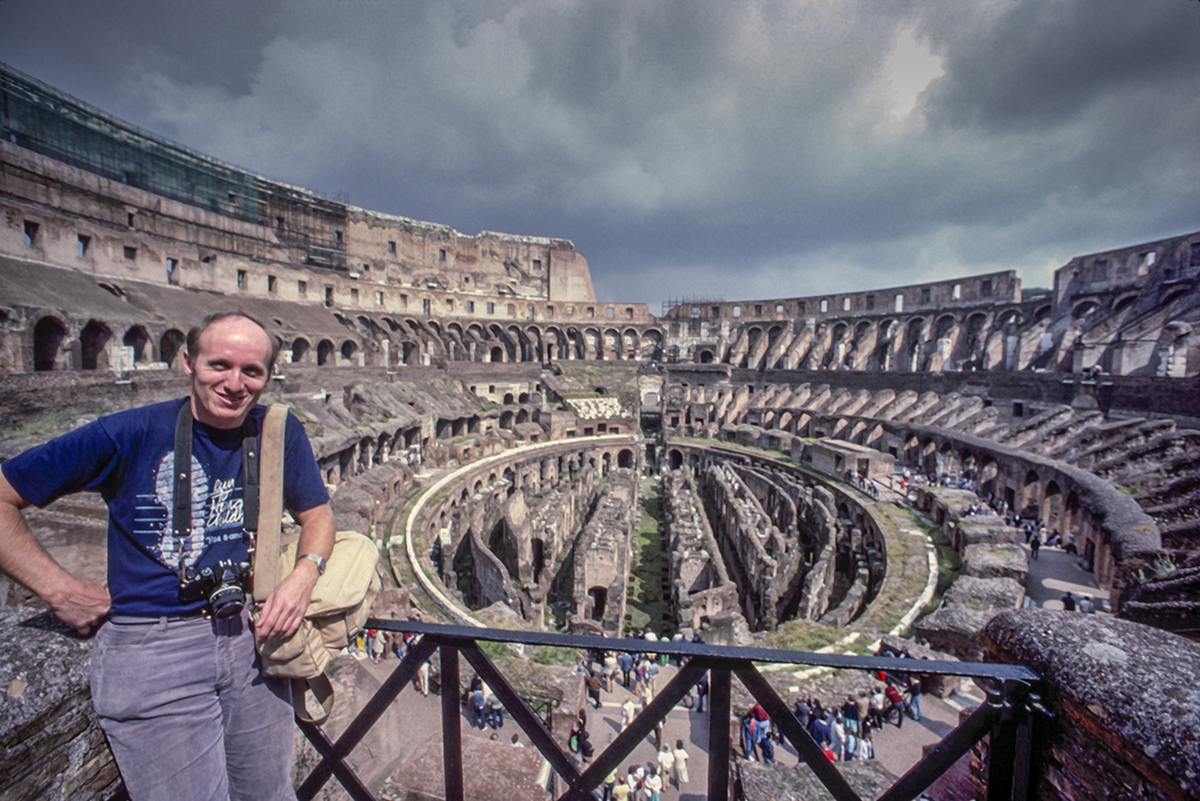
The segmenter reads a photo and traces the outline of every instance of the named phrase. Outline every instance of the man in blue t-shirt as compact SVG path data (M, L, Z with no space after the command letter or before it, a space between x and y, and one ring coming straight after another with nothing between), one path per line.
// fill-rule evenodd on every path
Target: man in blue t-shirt
M303 618L315 584L331 552L335 533L326 490L302 425L290 414L285 429L284 504L301 526L298 562L258 610L252 631L248 614L206 618L207 597L181 599L181 571L249 561L243 515L242 440L257 433L266 409L257 403L269 378L277 347L261 325L242 313L211 315L189 333L183 368L192 380L191 397L113 414L0 464L0 568L46 601L57 616L84 634L96 629L91 678L94 705L132 799L232 798L237 799L295 798L291 785L293 721L289 681L260 674L254 643L294 634ZM80 581L54 562L31 534L19 510L30 504L45 506L63 495L81 491L100 491L109 508L107 584ZM175 428L184 404L191 406L192 430L190 527L174 526Z

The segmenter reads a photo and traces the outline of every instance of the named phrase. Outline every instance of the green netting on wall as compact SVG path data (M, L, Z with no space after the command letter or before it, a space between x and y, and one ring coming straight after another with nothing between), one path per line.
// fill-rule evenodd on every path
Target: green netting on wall
M118 182L210 211L248 221L258 222L258 175L214 159L126 123L0 62L0 137L27 149Z

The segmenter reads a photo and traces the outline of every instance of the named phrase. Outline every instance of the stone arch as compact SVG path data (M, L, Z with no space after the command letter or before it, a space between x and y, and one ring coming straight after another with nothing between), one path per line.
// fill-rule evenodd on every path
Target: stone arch
M625 354L624 358L629 359L636 359L638 354L640 337L636 329L630 328L626 328L622 335L622 349Z
M169 366L173 366L177 357L182 351L186 341L185 335L177 329L172 328L163 333L161 338L159 347L160 361L164 362Z
M923 338L923 333L925 322L923 318L915 318L910 320L906 328L904 343L906 357L905 362L905 369L911 372L918 372L921 368L921 353Z
M923 471L934 476L938 473L939 463L939 455L937 443L931 439L927 439L922 443L921 450L921 467Z
M590 611L589 618L594 621L603 621L607 599L607 588L600 586L594 586L587 590Z
M109 367L109 361L107 349L108 342L111 338L111 331L106 325L93 319L89 321L80 334L80 365L82 370L90 370L105 369Z
M1113 304L1113 312L1119 312L1123 311L1134 303L1140 295L1136 292L1130 292L1116 298Z
M293 342L291 348L291 363L302 363L310 350L311 346L307 339L298 336Z
M1035 471L1031 470L1026 473L1021 490L1019 509L1015 510L1024 515L1028 510L1037 515L1038 511L1039 501L1040 479Z
M122 345L133 348L133 360L135 364L147 364L152 361L152 348L147 348L152 340L143 325L133 325L128 328L122 339Z
M998 488L996 482L999 472L998 466L995 460L989 455L982 458L976 479L978 489L979 493L986 496L990 495L995 496Z
M341 356L348 361L353 359L357 351L358 346L356 342L348 339L342 343L340 350Z
M620 332L614 328L606 328L603 333L603 345L606 356L619 360L623 358Z
M323 339L318 343L317 354L317 360L318 366L325 366L329 364L330 358L334 352L334 345L332 341L328 339Z
M1052 479L1047 483L1041 503L1041 518L1049 531L1061 530L1063 506L1062 500L1062 493L1058 483Z
M618 454L618 467L623 468L633 468L634 464L634 455L632 449L622 449Z
M53 371L59 363L60 348L67 334L64 324L57 317L47 316L38 320L34 327L33 336L34 343L33 348L34 370L38 372Z

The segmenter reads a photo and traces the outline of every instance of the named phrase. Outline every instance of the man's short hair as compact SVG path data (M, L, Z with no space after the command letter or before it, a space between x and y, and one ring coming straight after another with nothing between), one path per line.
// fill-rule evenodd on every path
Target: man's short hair
M224 319L236 317L244 318L252 322L264 331L271 345L271 351L267 366L267 378L271 376L280 348L280 341L275 337L271 336L262 322L254 316L243 311L238 310L213 313L204 317L198 325L190 329L186 337L187 359L192 360L199 351L198 344L203 333L213 324Z

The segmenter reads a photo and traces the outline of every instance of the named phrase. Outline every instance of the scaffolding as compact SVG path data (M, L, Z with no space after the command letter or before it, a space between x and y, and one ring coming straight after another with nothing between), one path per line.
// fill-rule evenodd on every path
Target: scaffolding
M661 308L661 316L667 316L670 311L678 306L689 305L699 306L724 303L724 297L690 296L672 297L662 301Z

